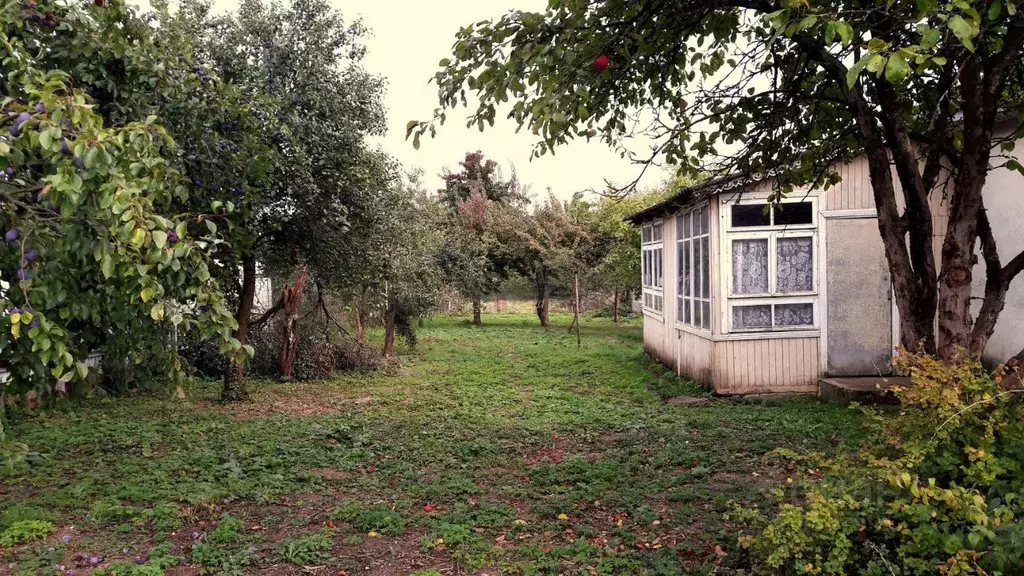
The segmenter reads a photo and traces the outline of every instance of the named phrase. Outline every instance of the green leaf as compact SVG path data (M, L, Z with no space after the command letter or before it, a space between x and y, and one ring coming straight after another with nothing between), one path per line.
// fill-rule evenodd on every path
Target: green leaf
M145 230L139 227L135 227L132 233L131 240L131 244L136 247L141 247L145 241L145 237L146 235Z
M164 303L158 303L154 305L150 312L150 317L155 321L162 321L164 317Z
M870 55L866 55L859 60L848 70L846 78L848 88L852 89L856 83L858 77L867 64L870 58Z
M905 58L898 52L891 55L886 63L885 72L885 76L888 81L895 84L902 83L910 71L910 68Z
M143 302L147 302L152 299L156 292L155 288L148 286L141 291L140 296Z
M110 279L114 274L114 263L109 253L105 253L102 257L101 266L101 270L105 279Z
M848 46L853 41L854 31L851 25L843 21L836 21L836 29L842 41L843 45Z
M817 20L817 16L813 15L809 15L802 19L796 28L800 31L804 31L812 27L816 24Z
M161 230L154 230L152 233L153 240L156 247L162 249L166 245L167 239L167 233Z
M49 149L52 141L51 134L49 130L43 130L39 135L39 140L40 146L44 149Z
M88 376L89 369L88 365L82 362L75 362L75 368L80 378L84 379Z
M948 22L948 27L960 41L969 51L973 52L974 48L972 40L975 34L974 27L959 15L953 15Z
M1002 8L1002 4L1000 0L994 0L990 6L987 12L988 19L991 21L997 20L1001 13Z
M872 73L876 73L881 72L884 68L886 61L886 57L879 54L871 54L868 61L867 66L867 70Z

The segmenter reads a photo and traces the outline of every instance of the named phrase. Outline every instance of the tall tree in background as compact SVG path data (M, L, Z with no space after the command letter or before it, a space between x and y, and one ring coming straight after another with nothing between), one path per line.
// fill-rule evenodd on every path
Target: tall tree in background
M490 211L497 206L523 207L527 201L525 194L514 174L506 180L502 178L499 166L492 160L487 160L480 151L467 153L460 165L462 170L456 173L446 171L442 176L446 187L438 191L438 200L450 210L453 232L440 254L443 260L442 267L450 281L465 296L471 299L473 307L473 324L481 324L482 299L487 295L493 293L515 268L518 263L508 259L508 251L502 249L501 243L495 241L490 225Z
M1005 0L889 2L862 0L804 3L775 0L726 0L710 3L694 0L552 0L543 13L514 11L494 21L467 26L459 31L452 58L443 60L436 76L441 107L433 121L408 124L408 134L415 138L444 121L449 109L465 104L467 87L480 102L469 118L469 124L493 123L499 105L512 101L509 117L541 137L534 154L541 155L574 138L597 138L618 147L642 125L658 142L651 155L634 159L647 164L663 159L693 173L707 166L717 171L778 172L779 194L799 184L826 187L839 181L831 166L859 154L866 155L881 234L901 318L901 341L905 347L935 352L947 358L961 348L980 354L991 335L1010 284L1024 267L1024 253L1001 262L982 202L982 189L990 170L1024 170L1008 153L1023 134L1024 14ZM987 276L980 314L973 319L970 306L975 248L980 244ZM949 221L938 262L932 246L938 193L948 202ZM1002 119L1013 120L1008 135L995 129ZM739 150L726 155L723 144Z

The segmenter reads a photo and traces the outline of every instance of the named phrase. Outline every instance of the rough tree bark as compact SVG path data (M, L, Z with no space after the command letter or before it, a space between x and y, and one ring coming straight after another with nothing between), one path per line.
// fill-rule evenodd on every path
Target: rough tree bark
M473 310L473 324L478 326L482 324L481 316L482 310L482 303L480 297L474 297L472 302Z
M256 262L254 254L242 257L242 280L237 311L235 318L237 326L233 335L243 347L247 342L247 334L255 296ZM245 353L241 348L232 355L225 372L221 396L221 400L226 402L247 400L248 396L244 375L244 366L243 357Z
M298 345L297 326L301 306L302 290L307 274L307 268L303 267L294 284L290 287L286 285L283 289L281 299L283 308L285 312L285 318L282 328L282 341L279 359L280 378L283 382L292 379L294 364L297 354Z
M613 301L612 305L613 311L613 322L618 324L619 320L619 303L620 291L616 289L613 295Z

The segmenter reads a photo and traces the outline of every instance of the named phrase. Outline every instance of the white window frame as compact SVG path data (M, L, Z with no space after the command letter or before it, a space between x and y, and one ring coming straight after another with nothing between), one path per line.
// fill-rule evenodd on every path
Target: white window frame
M804 203L811 203L811 223L774 226L776 209L772 208L769 226L751 226L733 227L732 222L732 205L768 204L767 198L761 197L742 198L738 200L723 201L720 208L722 227L723 265L726 279L725 286L726 305L724 309L724 323L727 333L792 332L819 330L821 325L821 313L819 305L820 285L821 280L819 262L820 254L818 228L818 197L809 195L786 198L781 201L781 205ZM808 291L777 293L777 241L785 238L810 238L812 242L812 289ZM733 241L764 239L768 241L768 292L755 294L734 294L733 253ZM735 327L733 321L733 307L738 306L750 306L765 305L771 306L771 319L774 326L762 328ZM810 303L813 307L813 325L775 326L775 305Z
M681 286L677 282L676 307L676 323L685 329L697 331L704 333L711 333L714 323L715 310L712 304L712 294L714 283L710 280L714 267L711 256L712 244L710 233L711 216L709 203L704 202L676 215L676 243L677 275L681 276L683 269L678 263L679 258L683 253L683 245L688 242L691 271L697 269L699 252L695 247L706 237L709 252L707 261L708 267L706 271L702 270L708 281L708 291L705 299L696 295L696 275L691 273L689 280L689 296L685 296ZM707 229L697 235L693 234L693 226L697 213L702 211L707 214ZM708 303L708 314L706 327L694 323L696 308L703 303ZM684 316L679 313L681 300L688 300L687 305L690 309L690 322L685 321ZM679 221L687 217L690 221L690 235L685 238L681 237L683 228Z
M644 312L660 317L664 315L664 262L663 224L661 220L642 224L641 266L642 278L642 300Z

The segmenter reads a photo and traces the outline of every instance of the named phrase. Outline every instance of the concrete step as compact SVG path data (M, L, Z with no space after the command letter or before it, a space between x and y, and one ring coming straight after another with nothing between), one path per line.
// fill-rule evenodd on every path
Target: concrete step
M874 376L872 377L827 377L819 380L819 397L827 401L845 404L852 402L857 402L863 404L895 404L896 400L889 388L895 385L910 385L910 379L906 377L894 376Z

